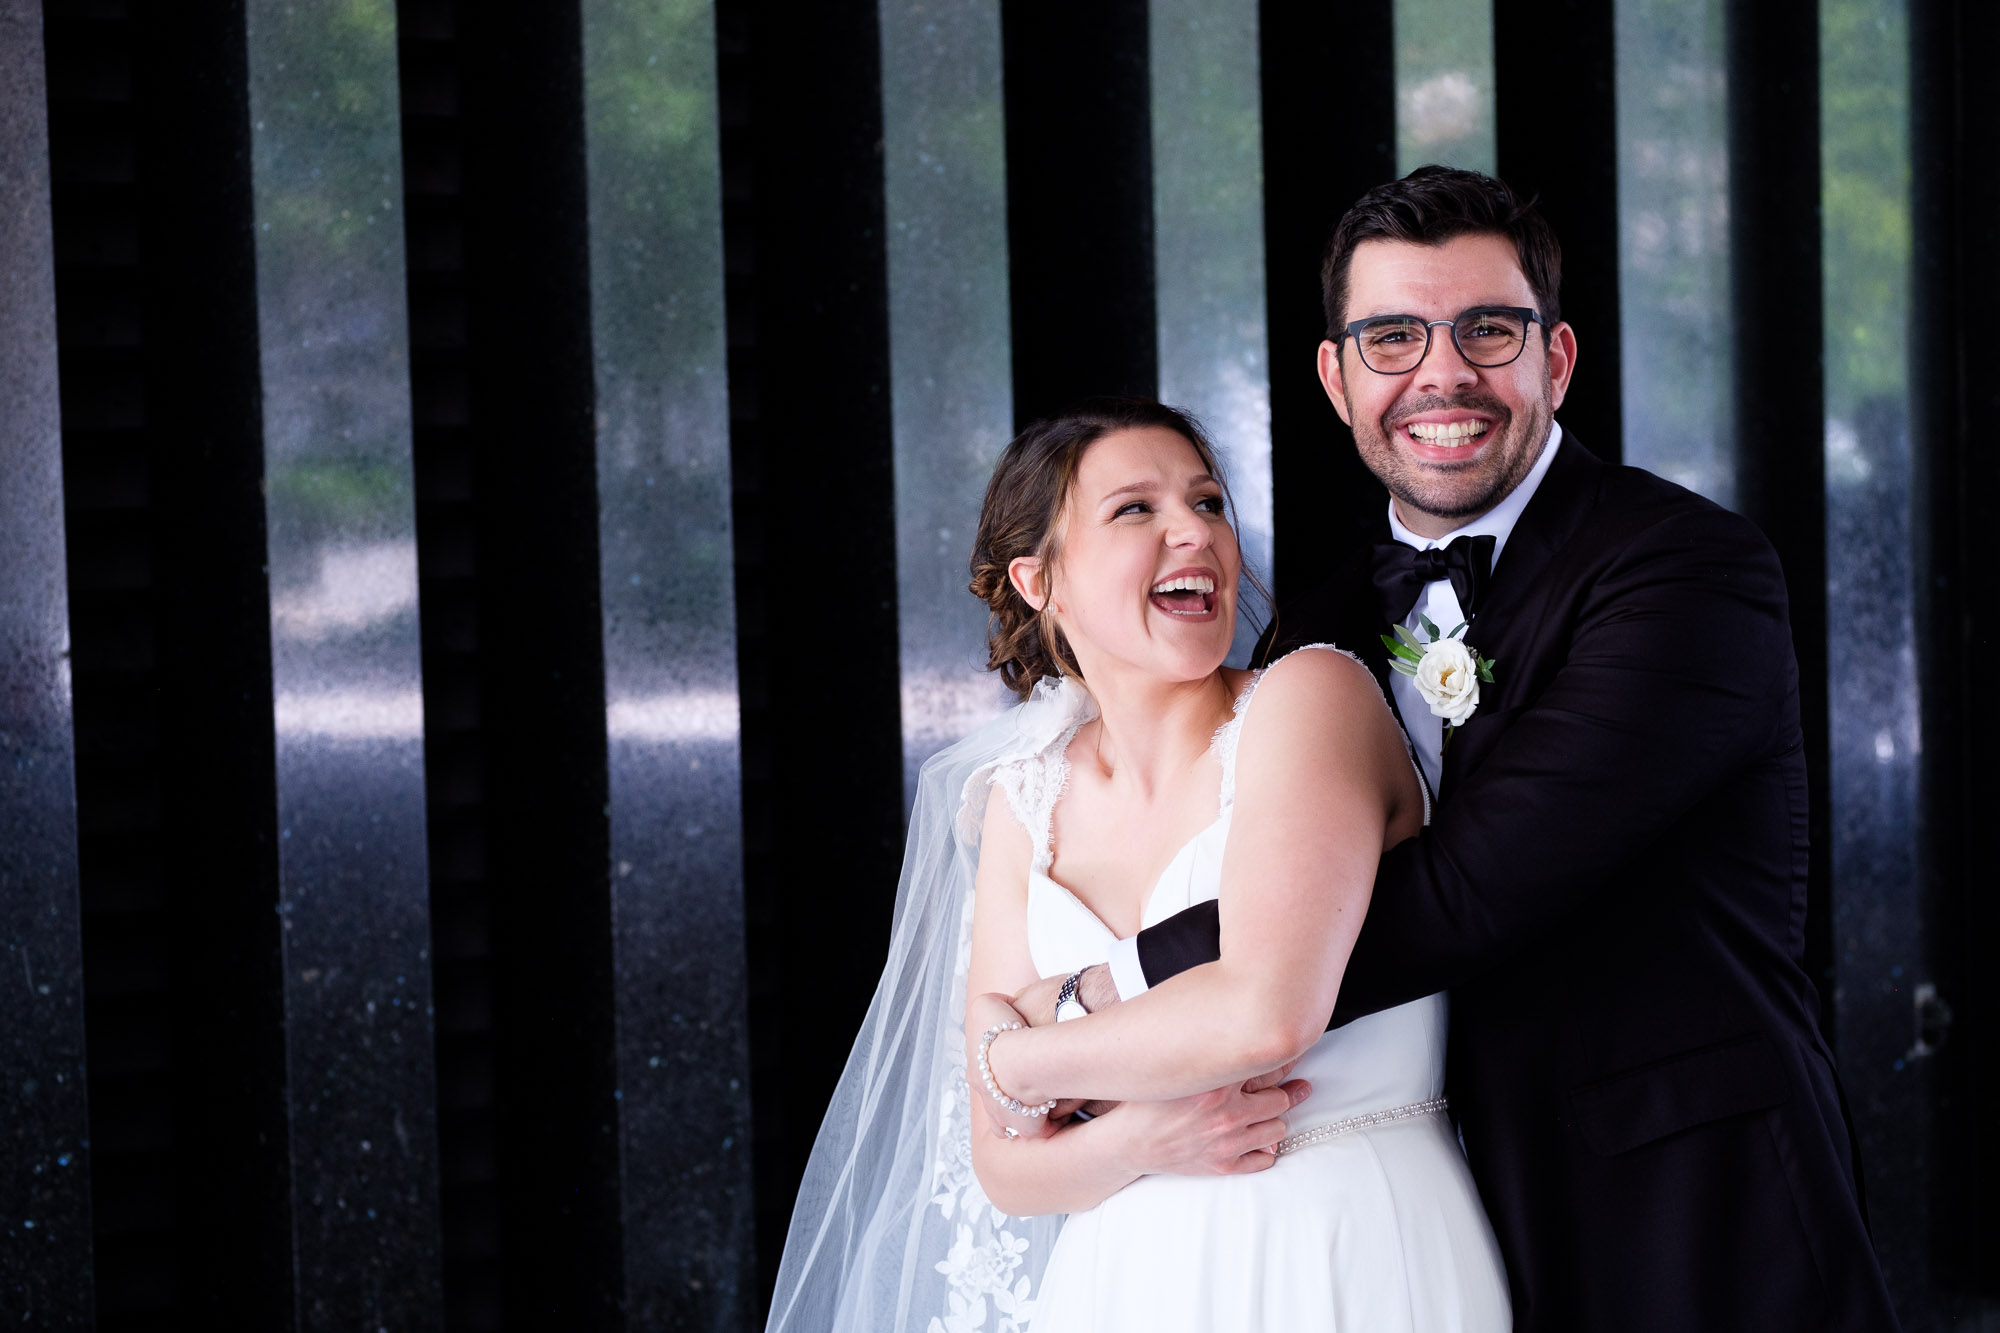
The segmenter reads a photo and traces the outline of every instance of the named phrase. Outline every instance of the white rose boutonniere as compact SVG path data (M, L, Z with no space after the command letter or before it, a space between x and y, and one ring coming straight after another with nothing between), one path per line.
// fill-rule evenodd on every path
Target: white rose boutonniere
M1424 640L1402 625L1394 626L1394 636L1380 636L1391 652L1390 667L1414 679L1419 692L1433 715L1443 719L1447 728L1455 728L1475 713L1480 700L1480 683L1493 684L1493 659L1482 658L1461 639L1468 626L1464 622L1445 635L1427 617L1419 616L1421 627L1430 637Z

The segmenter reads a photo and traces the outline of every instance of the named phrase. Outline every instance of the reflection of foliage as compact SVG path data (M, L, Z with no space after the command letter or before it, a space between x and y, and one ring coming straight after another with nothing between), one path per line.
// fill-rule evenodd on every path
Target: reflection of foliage
M1625 334L1625 456L1632 461L1728 504L1732 499L1733 420L1729 367L1731 342L1726 81L1722 0L1622 0L1617 9L1621 321Z
M1821 39L1825 341L1828 414L1851 421L1865 399L1904 396L1911 259L1909 104L1906 15L1901 0L1820 0Z
M369 532L385 510L408 503L405 470L384 462L361 459L325 460L286 460L273 469L267 479L267 501L273 520L310 535L336 532L356 534Z
M732 612L729 462L713 19L707 0L585 0L584 33L593 346L597 380L598 464L605 609L621 625L726 632ZM684 641L661 642L654 651L663 663L692 652Z
M394 0L297 0L252 5L248 12L259 306L271 518L314 540L406 530L411 520L408 475L409 388L406 369L405 272L400 212L400 133Z
M613 327L617 335L599 356L645 381L688 374L714 354L722 316L720 281L689 281L699 258L718 257L719 195L711 6L698 0L599 0L586 5L586 112L588 120L594 311L600 332Z
M398 123L395 71L395 12L392 0L324 0L315 4L254 6L251 40L260 53L261 106L270 131L259 136L260 170L273 179L260 194L260 221L271 234L265 248L321 266L372 240L368 232L387 223L395 191L373 154L340 151L361 136L395 135ZM309 236L313 254L296 256L290 246Z
M1398 170L1403 173L1430 161L1492 172L1496 163L1491 5L1488 0L1395 0L1393 14L1396 64Z

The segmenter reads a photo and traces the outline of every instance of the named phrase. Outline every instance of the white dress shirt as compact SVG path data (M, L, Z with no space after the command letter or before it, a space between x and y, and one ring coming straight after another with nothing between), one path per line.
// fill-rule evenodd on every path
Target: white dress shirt
M1563 434L1559 425L1552 423L1549 437L1533 468L1518 486L1488 512L1435 540L1414 533L1400 521L1393 498L1388 505L1388 520L1393 539L1419 550L1441 547L1460 536L1494 536L1493 564L1497 568L1509 536L1552 464ZM1390 672L1391 693L1432 794L1440 794L1443 724L1424 702L1413 679L1398 672ZM1447 634L1465 619L1449 579L1440 579L1427 584L1403 624L1424 639L1419 616L1427 616L1442 634ZM1148 989L1138 955L1136 936L1114 942L1107 962L1120 999L1128 999ZM1476 650L1480 645L1476 624L1462 637ZM1357 651L1363 645L1339 645Z

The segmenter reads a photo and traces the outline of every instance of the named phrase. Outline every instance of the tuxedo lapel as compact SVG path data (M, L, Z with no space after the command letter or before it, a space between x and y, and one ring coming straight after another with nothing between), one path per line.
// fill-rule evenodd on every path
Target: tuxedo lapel
M1605 467L1574 435L1565 431L1564 440L1541 483L1508 538L1467 638L1473 630L1486 630L1490 638L1494 628L1505 626L1511 611L1529 595L1536 579L1581 523L1594 502Z
M1523 703L1521 678L1508 668L1522 666L1536 637L1561 631L1531 614L1537 582L1552 560L1582 524L1595 503L1607 468L1573 434L1567 433L1541 484L1510 534L1478 612L1467 631L1466 642L1481 654L1494 659L1495 684L1482 689L1479 709L1456 732L1443 752L1442 787L1448 793L1471 771L1506 727L1506 716Z

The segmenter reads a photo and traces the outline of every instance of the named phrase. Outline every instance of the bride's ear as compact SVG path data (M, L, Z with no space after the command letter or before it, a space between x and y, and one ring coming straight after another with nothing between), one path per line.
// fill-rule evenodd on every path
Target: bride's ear
M1037 611L1044 610L1048 597L1040 557L1018 557L1008 563L1008 576L1011 584L1023 599Z

